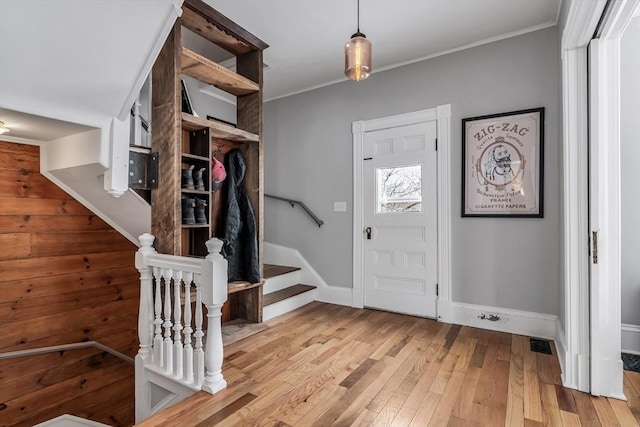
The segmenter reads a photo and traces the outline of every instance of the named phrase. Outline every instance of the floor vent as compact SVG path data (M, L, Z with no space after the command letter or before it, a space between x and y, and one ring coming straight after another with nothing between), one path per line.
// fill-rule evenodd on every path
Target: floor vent
M624 370L626 370L640 373L640 355L635 355L633 354L621 353L622 358Z
M546 354L552 354L552 353L549 340L544 340L532 338L530 338L530 350L533 352L541 353Z

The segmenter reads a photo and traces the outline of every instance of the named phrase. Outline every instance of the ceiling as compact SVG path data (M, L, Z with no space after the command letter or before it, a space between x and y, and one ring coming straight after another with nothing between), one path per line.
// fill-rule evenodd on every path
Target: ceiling
M374 73L465 48L556 25L562 0L360 0L360 29L372 41ZM269 66L264 75L264 100L271 100L344 80L344 44L357 29L357 0L204 0L210 5L270 45L264 54L264 62Z
M95 129L91 127L73 123L15 111L7 109L0 108L0 118L10 129L9 133L4 134L5 137L24 139L34 141L51 141L82 132Z
M51 140L101 125L124 110L123 103L149 58L141 54L157 41L174 5L179 6L180 0L131 1L127 0L61 0L51 1L29 0L2 0L0 19L0 40L3 50L0 71L0 119L13 130L5 136L38 140ZM557 21L561 0L360 0L360 28L372 42L374 73L450 52L555 25ZM346 80L343 74L343 45L356 30L356 0L204 0L216 9L270 45L265 52L264 100L271 100ZM220 49L213 49L211 54L220 62L231 56ZM185 43L198 44L198 36L185 34ZM82 123L87 126L74 126L70 121ZM40 116L59 119L55 121Z

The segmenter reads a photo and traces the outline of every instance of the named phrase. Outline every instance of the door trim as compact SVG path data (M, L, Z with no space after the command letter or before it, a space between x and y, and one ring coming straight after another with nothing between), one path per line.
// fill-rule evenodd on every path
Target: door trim
M563 179L564 277L564 317L559 319L556 341L564 386L586 392L590 391L589 364L589 261L587 255L589 250L588 239L588 115L587 46L594 32L606 4L606 0L599 0L592 2L575 2L571 3L562 37L562 55L563 153Z
M562 35L563 134L564 208L564 294L564 324L558 323L565 329L558 328L556 342L567 344L558 348L564 386L588 392L597 392L591 386L590 347L590 312L588 240L589 231L587 194L589 175L587 164L588 113L587 106L588 83L587 78L587 45L592 38L608 0L599 0L592 2L571 2L565 28ZM637 1L622 0L612 3L612 10L602 32L601 39L618 38L626 24L624 17ZM609 381L608 392L598 392L608 395L618 395L616 388ZM618 297L617 306L609 300L609 306L620 312L620 301ZM601 63L603 67L617 67L619 64ZM602 236L599 236L602 250Z
M353 191L354 197L353 220L353 293L352 306L358 308L364 308L364 295L363 270L364 266L363 253L363 200L364 194L362 190L363 178L363 145L365 132L374 131L424 122L437 121L437 136L438 142L437 161L438 247L438 273L439 295L437 299L436 312L438 321L450 323L451 319L451 291L450 287L451 267L451 253L450 249L451 239L451 196L450 153L451 108L450 103L430 109L363 121L356 121L352 122L353 146Z
M590 46L591 61L589 89L590 99L590 151L593 160L590 166L590 234L598 231L598 265L592 264L591 273L591 308L590 312L591 338L591 393L625 400L623 388L623 366L621 358L621 258L620 226L621 206L620 179L620 39L639 4L637 0L622 0L612 3L607 11L599 37L592 40Z

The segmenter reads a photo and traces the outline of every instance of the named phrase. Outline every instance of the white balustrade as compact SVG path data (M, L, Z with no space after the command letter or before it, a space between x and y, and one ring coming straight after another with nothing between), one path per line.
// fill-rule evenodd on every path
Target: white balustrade
M223 348L221 326L221 308L227 297L227 262L220 254L222 242L214 238L206 243L210 254L204 259L200 259L159 254L152 247L154 237L148 233L139 237L141 246L136 255L136 266L140 272L141 284L139 320L138 324L140 347L136 360L136 376L145 374L138 372L138 368L146 368L196 390L203 390L213 394L227 386L222 374ZM203 328L204 306L207 318L206 339ZM195 302L190 293L195 288ZM136 388L139 382L136 378Z

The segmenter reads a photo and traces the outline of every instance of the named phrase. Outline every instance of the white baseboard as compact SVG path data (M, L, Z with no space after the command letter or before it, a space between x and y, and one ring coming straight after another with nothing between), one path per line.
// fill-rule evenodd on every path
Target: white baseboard
M558 354L559 363L561 368L562 375L563 385L567 383L571 383L570 379L565 377L566 372L567 362L566 358L568 357L566 342L566 336L562 325L559 318L556 318L555 325L555 344L556 350Z
M451 302L451 323L498 331L511 333L540 338L551 339L555 339L556 323L557 316L545 314L493 307L482 306L456 302Z
M569 353L566 341L566 336L561 322L559 318L556 318L555 325L555 345L557 353L557 357L560 365L561 373L561 379L564 387L575 389L579 389L578 384L578 375L580 366L578 357Z
M640 325L621 324L621 344L622 352L631 354L640 355Z
M323 288L318 288L317 301L333 304L347 306L351 307L353 298L353 289L351 288L332 286L328 286Z

